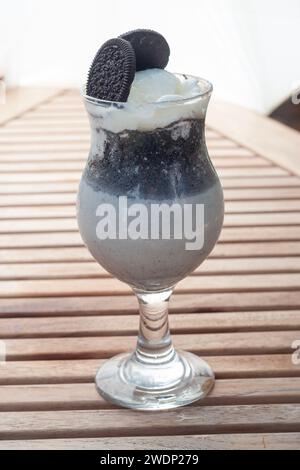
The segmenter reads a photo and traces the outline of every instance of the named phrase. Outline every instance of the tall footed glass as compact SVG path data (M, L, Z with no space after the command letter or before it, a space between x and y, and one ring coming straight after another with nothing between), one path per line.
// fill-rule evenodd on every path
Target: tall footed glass
M109 401L127 407L146 410L167 409L185 405L204 397L214 386L214 373L207 363L194 354L174 349L168 325L168 303L175 285L201 264L212 250L218 238L222 227L224 210L222 189L206 148L204 129L206 111L212 89L211 84L205 80L197 79L201 91L196 97L141 105L107 102L84 96L84 100L91 126L91 147L87 163L81 179L77 202L77 215L80 232L85 243L94 258L109 272L132 288L138 300L140 315L140 325L136 348L133 352L121 354L105 362L96 375L96 387L100 394ZM117 316L116 321L122 321L122 316ZM184 74L180 79L187 79Z

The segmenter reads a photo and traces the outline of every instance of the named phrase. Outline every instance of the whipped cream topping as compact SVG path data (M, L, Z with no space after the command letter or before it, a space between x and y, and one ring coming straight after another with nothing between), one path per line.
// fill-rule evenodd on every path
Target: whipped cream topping
M109 131L117 133L126 130L152 131L158 128L162 128L182 119L204 118L211 92L211 84L205 80L190 76L175 74L159 69L149 69L136 73L127 103L113 103L97 100L86 96L86 109L92 117L91 123L93 127L100 127Z
M148 69L136 73L133 81L127 103L139 104L152 103L157 102L177 100L188 98L198 95L201 91L196 78L192 77L187 77L176 75L161 69Z

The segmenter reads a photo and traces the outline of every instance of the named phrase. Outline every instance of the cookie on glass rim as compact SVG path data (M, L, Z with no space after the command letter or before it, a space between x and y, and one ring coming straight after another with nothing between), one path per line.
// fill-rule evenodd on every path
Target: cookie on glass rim
M86 87L86 95L103 100L121 102L126 102L130 92L130 88L136 72L136 61L134 49L130 43L124 39L120 38L114 38L107 41L101 46L92 62L88 75Z
M124 33L118 37L130 42L134 50L136 58L136 71L145 70L151 68L157 68L164 69L168 63L170 52L169 46L165 38L158 32L148 29L138 29Z

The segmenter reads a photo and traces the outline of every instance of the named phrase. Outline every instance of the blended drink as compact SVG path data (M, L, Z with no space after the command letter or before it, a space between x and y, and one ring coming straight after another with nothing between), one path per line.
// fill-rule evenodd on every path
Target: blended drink
M143 410L169 409L188 404L206 396L214 385L214 372L208 364L195 354L174 349L168 325L168 303L175 285L203 262L214 247L222 228L224 208L222 188L207 151L205 140L205 116L212 89L211 84L206 80L186 75L173 74L164 70L169 61L170 49L165 38L155 30L138 29L106 41L97 52L91 65L83 98L90 121L91 143L88 159L81 179L77 201L77 217L81 235L92 256L109 272L132 287L139 303L140 327L135 350L117 355L104 363L97 372L95 379L96 388L102 397L118 405ZM122 314L122 297L120 297L120 314Z
M92 132L91 148L86 167L82 177L78 198L78 219L81 235L95 259L108 271L125 282L139 288L154 290L173 285L195 269L207 256L214 246L221 230L223 219L223 198L220 184L207 152L204 133L204 118L211 90L208 82L185 76L174 75L162 70L152 69L151 71L137 72L127 103L118 105L99 102L86 96L85 103L89 115ZM114 211L105 213L106 203L115 209L116 223L113 238L109 237L109 227L107 227L107 238L96 233L101 217L113 217ZM140 238L130 239L130 230L124 234L124 224L130 224L137 216L143 227L137 227L136 234L140 229ZM193 227L188 227L195 239L187 238L183 230L180 237L180 229L189 214ZM126 195L129 216L124 221L122 199ZM167 204L170 209L168 218L163 219L164 215L162 204ZM158 212L162 208L160 222L150 216ZM197 211L196 205L203 205L203 219ZM146 211L135 211L136 204L144 205ZM201 229L203 231L201 246L196 247ZM156 232L156 239L151 237ZM113 225L113 221L106 220Z

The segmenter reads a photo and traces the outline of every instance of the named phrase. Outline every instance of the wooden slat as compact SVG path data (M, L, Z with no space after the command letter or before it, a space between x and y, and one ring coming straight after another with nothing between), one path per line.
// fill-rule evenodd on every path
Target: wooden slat
M96 372L103 363L104 359L70 359L52 360L14 361L10 361L0 364L0 385L32 384L74 383L82 383L93 382ZM209 356L208 360L214 371L218 379L231 378L248 378L300 377L300 366L292 363L290 353L286 354L242 355Z
M299 200L277 201L246 201L240 202L234 201L225 203L226 212L224 222L224 226L229 224L242 225L249 225L251 222L256 225L285 224L297 225L299 223L300 205L300 198ZM64 195L65 204L55 204L56 197L49 196L49 203L52 198L52 204L42 204L43 198L41 197L41 204L37 204L39 198L36 198L36 204L32 206L30 205L10 206L1 208L0 219L25 219L44 218L73 217L75 224L76 210L73 196ZM39 221L42 227L43 221ZM16 222L16 232L18 231Z
M155 449L184 450L262 450L294 450L299 447L300 437L300 433L287 432L289 433L271 433L251 434L247 433L239 434L182 435L178 436L139 437L139 436L130 437L88 438L56 439L12 440L0 441L0 449L21 450L119 450L151 450Z
M24 207L16 208L4 208L1 212L4 220L0 220L0 233L5 234L11 233L16 235L19 233L38 233L46 232L50 234L52 232L73 232L77 235L78 222L74 217L75 207L71 206L46 206L42 207L34 206L31 208ZM241 239L248 240L257 239L257 234L261 234L259 238L271 235L271 240L278 237L282 232L282 225L291 228L286 232L294 239L298 239L297 228L300 224L300 211L298 212L234 214L227 214L224 219L223 231L219 241L231 241L236 240L236 235L240 235ZM277 234L272 233L271 226L279 226ZM249 231L243 227L249 227ZM10 221L14 219L13 225ZM265 233L264 229L267 229Z
M14 144L18 144L22 145L25 152L28 145L32 146L36 144L63 143L70 143L79 142L79 144L88 143L90 142L90 138L88 130L82 135L73 129L70 133L65 132L61 134L56 135L55 133L51 135L44 133L36 135L36 131L32 134L27 132L28 133L21 133L15 130L11 130L9 132L3 128L0 131L0 148L1 150L3 145L11 150L10 146L13 140ZM225 142L229 142L226 139Z
M106 358L134 348L136 341L136 336L99 337L64 338L62 342L61 338L51 338L9 339L5 341L7 360L57 359L94 358ZM213 355L272 354L284 354L293 351L291 345L300 335L300 330L292 331L275 331L267 335L268 341L266 341L266 332L207 333L203 334L173 335L174 345L180 349L188 349L192 352L208 356Z
M242 178L222 178L222 184L223 188L231 188L229 189L238 188L265 188L269 187L275 188L288 187L299 187L299 178L294 176L290 176L274 177L270 176L266 177L252 178L246 176Z
M300 199L290 199L287 201L283 200L267 201L244 201L240 202L234 201L226 202L225 208L227 213L237 213L260 212L279 212L290 211L288 212L296 211L300 211Z
M79 95L73 102L70 100L68 100L64 95L61 97L62 101L53 100L49 102L41 104L39 107L39 111L47 111L48 114L51 115L51 113L64 112L62 113L67 112L67 113L75 111L77 114L77 112L84 113L85 111L84 105L83 101Z
M0 220L0 233L11 233L15 234L20 233L32 233L43 232L47 233L60 231L67 232L72 231L76 231L77 227L77 222L75 218L68 218L68 216L61 215L61 218L47 218L46 212L51 212L51 207L47 207L44 215L46 218L44 219L26 219L14 220L13 224L12 226L11 220ZM35 212L33 209L33 215Z
M33 126L23 125L23 120L15 120L11 121L4 126L0 128L0 136L3 137L3 140L9 137L18 137L25 136L23 137L43 138L44 136L61 137L74 135L75 136L81 136L84 138L89 138L89 130L88 121L80 125L74 126L70 125L60 126L52 126L49 128L35 125Z
M60 89L50 88L32 88L28 87L26 88L16 88L11 90L7 90L6 95L6 100L5 104L1 106L0 124L3 124L11 119L21 115L26 110L34 108L39 104L46 100L52 99L53 97L58 95L61 91Z
M5 144L0 142L0 152L9 154L10 153L41 153L56 152L63 153L64 151L68 152L73 152L78 153L83 155L89 151L89 141L84 142L61 142L55 143L57 142L39 144L29 143L15 143Z
M210 256L213 257L222 257L220 258L229 257L252 257L281 256L297 256L300 254L299 247L300 249L299 242L295 241L295 242L290 241L268 242L261 241L258 243L254 242L250 243L245 242L239 243L240 242L230 243L218 243L213 250Z
M273 188L271 189L267 188L245 189L225 189L224 192L225 200L231 201L236 200L241 200L245 201L252 200L275 200L298 199L300 196L300 186L296 187L280 188Z
M65 182L74 181L79 182L81 174L79 171L70 171L66 172L58 172L36 173L26 173L22 174L16 173L4 173L0 174L0 184L21 183L25 183L32 184L30 183L53 182L61 181Z
M73 385L75 384L27 385L22 385L12 386L8 385L0 387L0 411L22 411L55 410L112 409L112 405L99 396L93 383ZM245 405L260 404L283 403L300 403L300 377L293 378L241 379L225 379L217 381L210 395L201 402L201 406L230 405ZM193 405L196 410L199 404Z
M19 163L24 171L44 171L50 164L54 172L56 166L58 170L63 169L64 162L66 164L66 168L73 163L79 165L79 164L84 165L88 158L89 151L87 149L78 151L74 149L73 152L68 152L67 150L58 152L58 151L32 152L27 151L16 153L6 153L2 152L0 155L0 163L4 172L14 171L18 171L18 167L17 163ZM219 158L220 163L227 160ZM261 163L260 161L260 166L266 166Z
M0 319L0 338L20 338L63 337L131 335L137 334L138 324L138 315L122 315L122 322L118 322L114 315L108 316L102 315L100 316L64 317L51 318L53 317L30 318L16 318ZM300 311L296 310L280 311L230 312L226 313L176 314L170 315L170 326L173 333L182 333L222 332L255 331L300 330Z
M76 209L74 203L66 205L39 205L28 206L30 205L23 206L7 207L1 208L0 219L35 219L40 218L40 219L61 217L62 218L71 217L73 222L77 222L75 220Z
M53 262L40 264L39 263L13 264L0 264L0 279L6 280L39 279L88 278L96 278L109 276L108 272L96 262L68 262L70 263L61 262L57 263ZM271 257L269 258L248 258L208 259L192 273L196 275L208 274L212 275L217 274L232 274L241 273L254 274L259 273L296 272L300 272L300 257Z
M32 209L32 206L42 206L71 205L75 204L76 196L75 192L64 192L60 193L59 192L51 194L39 194L41 193L33 194L16 194L0 195L0 207L30 207L27 212ZM5 219L5 212L1 209L0 217ZM75 185L78 187L78 184Z
M144 414L142 420L139 412L124 410L74 410L57 412L53 411L33 412L1 412L0 417L0 432L3 439L16 438L14 439L73 437L84 437L150 435L169 435L241 432L255 432L259 426L260 432L269 432L276 427L276 432L299 432L300 426L300 404L277 404L275 405L235 405L230 407L230 413L219 406L188 407L182 410L170 411L162 413L149 412Z
M288 175L288 171L285 170L279 167L273 166L269 166L271 167L267 167L261 168L260 167L254 168L229 168L219 169L217 172L220 178L235 177L260 177L271 176L278 175L276 176L284 175Z
M77 234L78 224L76 218L74 218L75 207L69 206L46 206L42 208L33 205L32 209L27 207L15 208L6 208L1 211L5 220L0 220L0 234L6 234L31 233L72 232ZM251 214L227 214L224 219L223 232L220 240L231 241L234 236L240 232L242 238L249 240L261 233L260 238L264 235L262 227L266 228L274 226L292 226L290 231L291 235L296 231L295 239L298 239L297 230L295 227L300 225L300 211L298 212L292 212ZM274 236L269 229L265 234L272 234L272 240ZM244 227L249 227L249 234L245 228ZM14 219L12 226L11 219ZM277 236L282 233L278 232Z
M241 147L227 148L216 148L214 145L210 144L209 148L209 152L210 156L221 157L238 157L241 159L245 157L254 157L255 153L250 150L246 148ZM265 163L268 163L267 159Z
M215 129L229 136L242 145L263 156L268 158L273 162L283 167L300 176L299 154L300 142L300 133L280 123L245 108L232 104L213 101L209 107L207 119L208 124Z
M0 262L5 264L10 263L26 263L30 262L37 263L41 263L63 261L63 262L82 261L91 261L92 259L91 255L85 247L78 247L64 248L58 247L54 250L51 248L16 248L9 250L0 250ZM299 255L300 253L300 241L299 243Z
M66 297L22 298L6 298L0 299L0 313L1 317L18 316L38 316L77 315L88 314L92 315L107 314L116 314L121 315L135 313L137 312L137 302L133 295L115 296L99 296L75 297ZM190 294L176 294L171 299L170 308L171 312L204 312L241 311L295 309L300 309L300 299L299 292L295 291L277 291L250 292L204 293L200 295Z
M70 125L71 122L84 123L86 122L86 118L85 114L81 111L77 112L55 113L50 114L47 110L45 111L40 111L39 109L34 112L28 112L22 116L23 123L27 121L27 123L35 124L36 122L41 121L45 124L53 123L56 124L61 122Z
M258 230L260 227L273 226L284 226L286 227L292 225L300 225L300 211L290 212L288 210L289 207L287 202L286 206L287 212L277 212L274 205L273 213L270 205L270 212L254 213L247 213L247 210L243 213L239 213L233 214L229 212L225 215L224 220L224 227L254 227ZM249 208L251 208L251 203Z
M258 258L257 264L262 271L265 267L260 265L259 258L274 257L286 257L291 256L295 258L295 264L297 267L297 258L300 254L300 241L291 242L285 241L280 242L240 243L218 243L210 254L210 258L230 258L231 260L241 258ZM10 264L16 263L78 262L91 261L92 257L86 248L82 246L74 247L61 247L57 246L54 251L52 248L16 248L0 251L0 263ZM287 260L280 260L277 266L277 270L281 270L281 263ZM199 267L199 272L202 272L202 267L206 266L207 261ZM226 263L223 269L230 269ZM99 273L102 268L98 265ZM245 265L247 265L247 260L245 260Z
M20 162L20 161L13 163L0 163L0 174L11 173L21 173L42 172L46 172L61 171L82 171L84 167L85 161L83 158L78 161L73 161L69 162L62 159L62 161L54 161L36 162L32 163L28 162Z
M220 241L227 242L233 242L231 241L240 242L241 240L246 241L256 241L258 242L270 240L270 241L291 240L298 240L300 235L299 226L295 225L296 226L279 226L275 228L271 226L258 227L254 226L250 227L233 227L235 228L225 227L222 231L220 237Z
M47 121L31 115L29 120L28 116L24 115L21 119L17 119L13 121L9 122L7 126L12 129L25 131L24 130L35 128L34 129L47 130L53 130L67 128L69 129L70 127L74 128L79 129L89 130L88 125L88 121L87 117L83 115L79 118L71 118L66 120L61 117L56 119Z
M67 231L69 232L26 233L0 234L0 248L16 248L25 247L29 248L48 247L74 247L83 245L80 235L77 231ZM240 242L241 239L245 242L251 242L255 241L259 242L272 241L296 241L300 240L300 233L298 224L294 226L277 226L275 230L273 226L257 227L225 227L222 231L220 238L220 242Z
M131 288L126 284L116 279L104 277L96 279L92 278L80 279L50 279L7 281L2 281L0 287L0 297L26 297L73 296L78 293L83 296L88 295L118 295L131 293ZM206 276L201 274L201 283L197 276L191 276L179 282L176 287L177 293L232 292L237 292L244 291L248 292L269 291L279 290L277 289L299 291L300 279L300 273L260 274L250 274L246 274Z
M46 194L51 193L52 195L56 193L70 193L75 194L78 188L78 182L54 182L50 183L37 183L30 185L31 184L21 183L13 184L13 183L6 185L2 184L0 188L0 194L11 195L18 195L18 197L25 197L29 194Z

